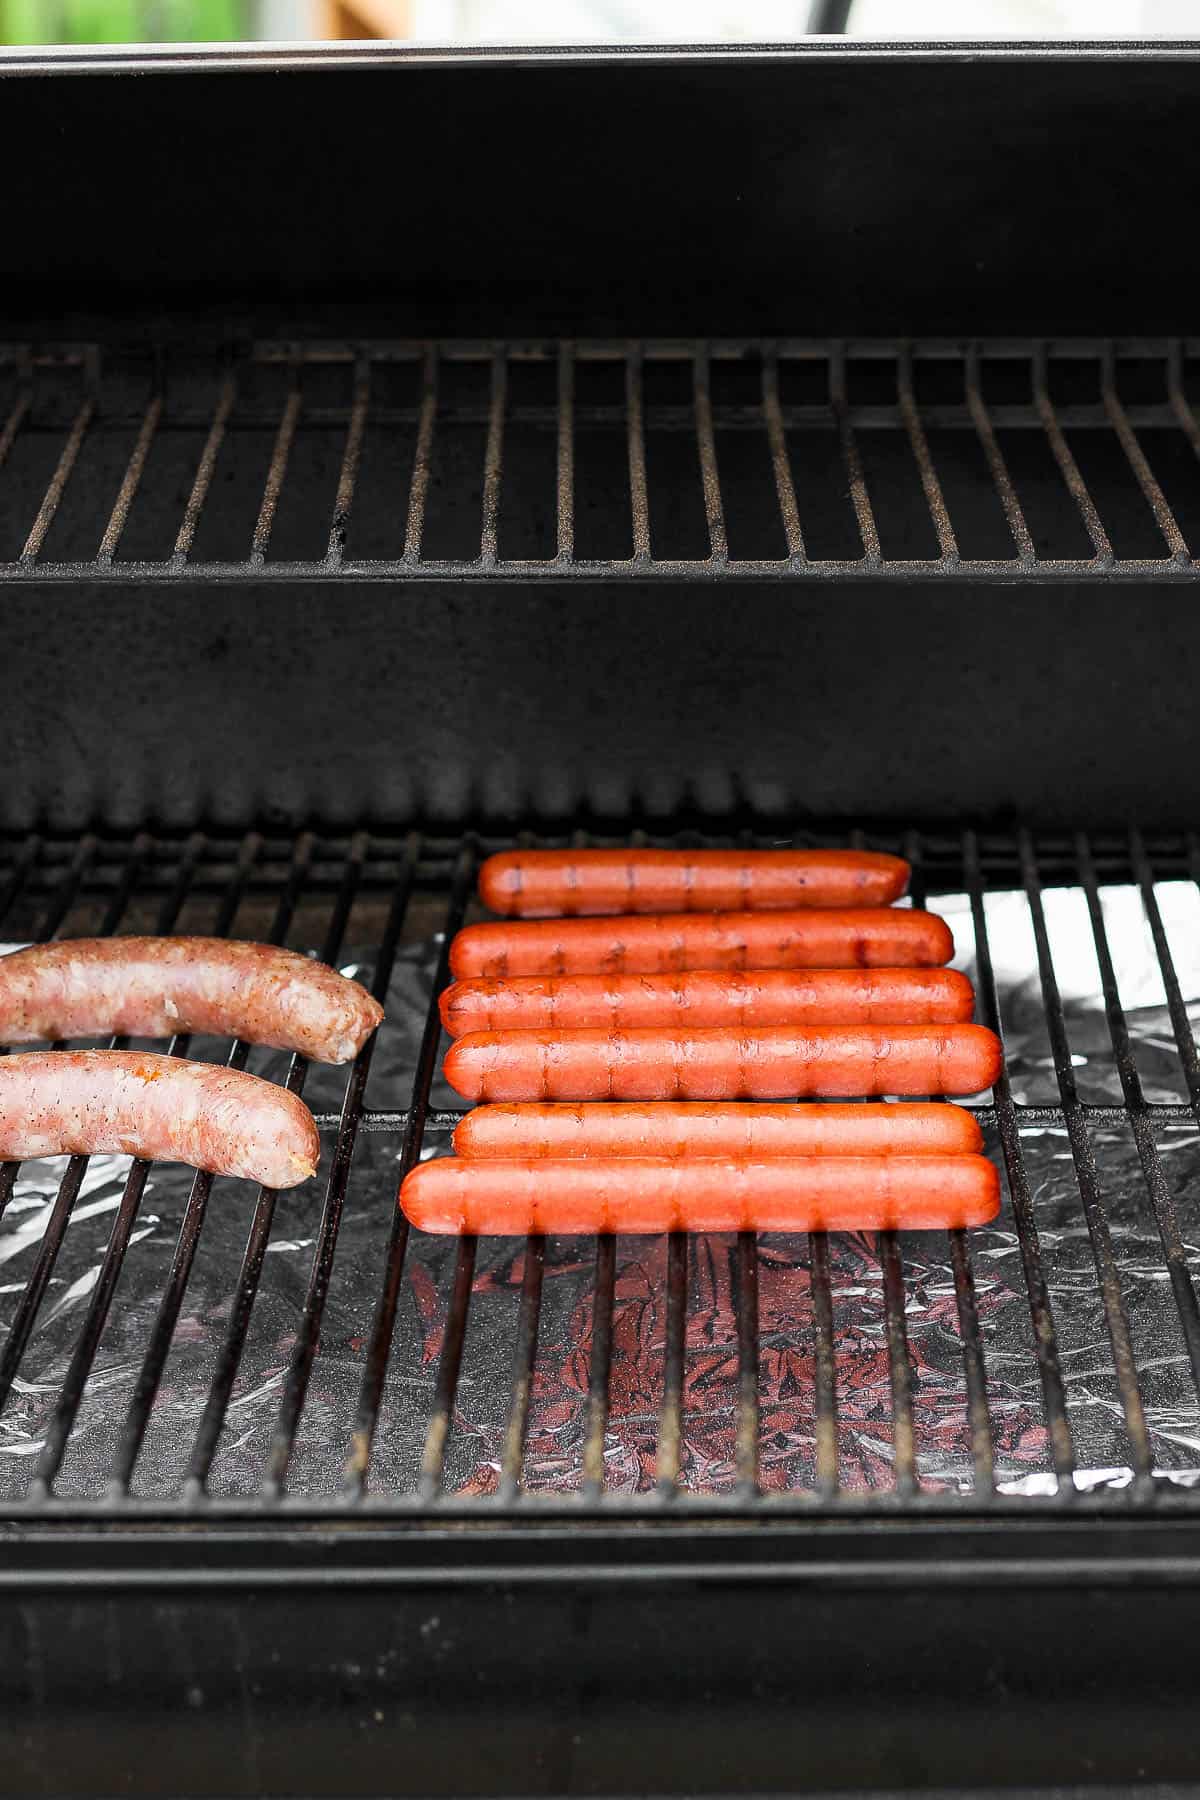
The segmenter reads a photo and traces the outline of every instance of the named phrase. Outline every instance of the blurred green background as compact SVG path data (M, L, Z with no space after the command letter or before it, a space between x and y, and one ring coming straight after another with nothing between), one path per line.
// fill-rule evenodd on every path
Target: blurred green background
M206 41L241 38L251 36L250 0L0 0L0 43L23 44L128 42L163 40Z

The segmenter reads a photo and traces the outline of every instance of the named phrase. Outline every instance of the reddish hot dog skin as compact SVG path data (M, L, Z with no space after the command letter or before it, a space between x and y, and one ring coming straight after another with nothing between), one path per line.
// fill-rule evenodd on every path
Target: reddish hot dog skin
M1002 1063L999 1041L986 1027L965 1024L950 1026L763 1028L755 1031L639 1029L617 1032L606 1031L474 1033L456 1041L445 1056L444 1075L456 1091L472 1101L713 1100L975 1093L993 1084Z
M412 1170L402 1185L399 1203L414 1225L429 1233L494 1235L688 1231L844 1231L870 1229L939 1229L982 1225L994 1218L1000 1205L997 1170L981 1155L953 1157L841 1157L523 1161L435 1159Z
M559 916L841 907L886 906L906 892L910 865L894 855L852 850L769 850L765 851L597 849L564 851L522 850L495 855L484 861L479 874L480 897L491 910L507 917L537 918Z
M64 1154L128 1154L148 1160L179 1161L220 1174L248 1179L274 1189L289 1188L314 1174L320 1154L319 1135L310 1111L297 1096L265 1080L227 1067L150 1054L109 1051L27 1053L0 1059L0 1161Z
M342 1063L353 1059L384 1016L382 1006L359 984L326 965L286 949L256 943L181 936L62 940L34 946L0 958L0 1042L22 1043L120 1035L159 1038L181 1033L211 1034L294 1051L319 1062Z
M767 912L681 913L642 916L488 922L468 926L457 934L451 947L450 968L455 979L602 974L656 974L681 970L818 969L944 965L954 954L953 937L944 919L909 907Z
M966 975L944 968L899 968L895 969L763 970L736 971L692 970L670 975L584 975L458 981L443 991L439 1004L443 1024L452 1037L480 1030L623 1028L661 1026L696 1028L798 1024L845 1024L958 1023L972 1018L974 993Z
M947 1104L780 1104L673 1102L652 1103L504 1104L478 1106L461 1120L453 1135L458 1157L521 1160L540 1158L653 1158L706 1157L759 1159L780 1156L954 1155L981 1151L983 1139L977 1119L965 1109Z

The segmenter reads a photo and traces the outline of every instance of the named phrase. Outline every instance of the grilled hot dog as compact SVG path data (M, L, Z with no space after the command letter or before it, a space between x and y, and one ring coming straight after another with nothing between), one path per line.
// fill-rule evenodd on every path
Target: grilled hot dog
M654 974L680 970L813 969L944 965L955 951L951 932L941 917L915 909L862 908L818 911L680 913L630 917L487 922L468 926L457 934L451 947L450 968L455 978L497 978L583 974Z
M1000 1040L984 1027L966 1024L949 1026L762 1028L756 1031L639 1029L617 1032L597 1030L473 1033L454 1042L443 1061L446 1079L465 1098L485 1101L692 1100L883 1095L971 1094L990 1086L1001 1068Z
M680 1102L602 1103L478 1105L459 1122L454 1134L454 1150L462 1158L632 1158L820 1156L947 1155L980 1151L983 1140L979 1124L970 1112L950 1104L758 1104Z
M439 1004L445 1030L455 1037L477 1030L623 1028L662 1025L688 1029L738 1025L956 1023L971 1019L974 995L967 976L949 969L899 968L895 969L752 970L743 972L689 970L673 975L578 975L458 981L443 991Z
M531 918L561 915L639 914L678 911L695 912L887 905L904 894L910 871L907 863L892 855L852 850L769 850L765 851L597 849L564 851L524 850L493 855L484 862L479 873L479 895L490 909L505 916Z
M995 1217L1000 1202L997 1170L981 1155L950 1157L839 1157L524 1161L436 1159L412 1169L402 1185L399 1203L417 1228L431 1233L492 1235L688 1231L828 1231L897 1228L934 1229L981 1225Z

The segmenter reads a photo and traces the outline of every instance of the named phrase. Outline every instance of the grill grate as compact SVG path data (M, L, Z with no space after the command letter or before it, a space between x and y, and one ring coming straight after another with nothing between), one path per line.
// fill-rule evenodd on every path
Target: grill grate
M828 343L784 342L257 344L214 358L104 356L96 347L0 348L0 578L321 577L695 575L1191 576L1200 533L1195 487L1200 427L1193 405L1200 345L1190 341Z
M252 1200L242 1256L221 1264L227 1287L217 1350L205 1381L174 1414L190 1422L173 1492L145 1495L137 1483L143 1450L162 1398L192 1273L230 1183L196 1175L114 1415L119 1421L103 1473L82 1493L77 1478L57 1493L81 1416L112 1383L97 1374L97 1355L119 1313L148 1170L131 1165L35 1454L9 1504L19 1512L253 1511L264 1500L302 1509L527 1509L550 1502L526 1490L526 1454L558 1246L527 1242L505 1328L484 1350L504 1399L490 1494L471 1492L451 1473L452 1450L462 1435L461 1386L480 1359L469 1338L480 1307L481 1247L467 1237L446 1253L428 1396L407 1484L376 1477L376 1439L389 1394L421 1378L397 1329L417 1247L394 1203L396 1183L457 1115L433 1104L441 1040L433 999L446 977L446 942L468 911L481 841L473 837L210 835L158 838L5 839L0 877L4 935L11 941L89 930L200 929L316 945L332 960L351 944L369 945L373 990L383 996L407 948L442 933L416 1032L411 1077L400 1094L370 1083L371 1047L341 1079L341 1108L317 1110L327 1145L323 1195L272 1387L275 1411L255 1489L237 1496L212 1479L235 1431L264 1269L291 1201L262 1189ZM1018 1100L1007 1072L980 1113L1007 1175L1006 1218L1021 1267L1045 1443L1043 1495L1081 1505L1192 1504L1185 1485L1165 1493L1146 1416L1144 1359L1112 1230L1112 1180L1096 1129L1120 1124L1131 1131L1148 1207L1160 1239L1158 1278L1172 1296L1194 1388L1186 1403L1200 1420L1200 1326L1185 1223L1191 1196L1175 1193L1164 1166L1163 1132L1200 1121L1200 1082L1188 1011L1159 897L1163 881L1200 882L1200 844L1191 836L1041 838L970 831L842 836L906 852L915 863L917 897L963 894L973 926L981 1018L1000 1025L987 896L1024 895L1057 1099ZM588 1341L577 1344L580 1454L572 1508L760 1505L849 1509L870 1501L906 1508L1030 1507L1038 1499L999 1480L987 1336L981 1320L978 1235L948 1234L969 1488L945 1492L922 1471L908 1307L919 1240L882 1234L876 1326L882 1351L871 1398L891 1440L891 1482L853 1492L839 1444L840 1379L835 1337L841 1299L827 1240L812 1238L797 1266L811 1294L810 1321L783 1346L811 1365L812 1482L764 1494L764 1358L781 1353L781 1334L762 1335L761 1243L743 1233L731 1249L732 1479L710 1491L686 1466L695 1395L691 1292L709 1253L706 1241L671 1236L660 1270L663 1325L653 1479L640 1494L611 1493L605 1478L615 1395L627 1383L629 1344L620 1334L618 1246L610 1239L571 1248L591 1269ZM1069 1354L1060 1341L1026 1134L1047 1127L1062 1134L1094 1265L1089 1284L1107 1335L1129 1469L1117 1493L1079 1494ZM1116 973L1102 890L1138 896L1162 980L1186 1098L1148 1100ZM48 1314L60 1259L88 1173L84 1157L67 1162L40 1242L28 1244L22 1283L6 1289L7 1334L0 1360L0 1452L13 1445L11 1418L27 1401L20 1374ZM1102 1013L1122 1105L1082 1093L1047 915L1049 894L1065 887L1083 901L1097 955ZM322 1340L346 1211L378 1222L373 1319L365 1311L351 1348ZM351 1355L341 1412L323 1395L316 1453L293 1480L314 1370ZM379 1133L396 1151L355 1167L356 1144ZM10 1165L0 1179L0 1213L13 1205L21 1181ZM300 1094L308 1068L292 1057L281 1077ZM218 1051L243 1067L249 1047L238 1043Z

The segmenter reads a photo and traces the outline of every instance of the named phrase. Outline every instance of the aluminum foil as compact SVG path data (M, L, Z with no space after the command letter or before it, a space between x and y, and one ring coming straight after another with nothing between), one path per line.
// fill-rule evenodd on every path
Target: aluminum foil
M1022 1147L1061 1351L1080 1484L1128 1482L1130 1454L1089 1237L1064 1126L1050 1111L1023 1120ZM394 1209L400 1129L385 1117L360 1128L317 1355L287 1483L292 1494L322 1499L335 1493L349 1439ZM249 1332L209 1484L213 1494L250 1497L258 1493L309 1276L347 1072L312 1067L304 1092L321 1122L325 1161L317 1179L278 1200ZM1120 1115L1090 1125L1158 1472L1173 1481L1200 1480L1200 1411L1137 1151ZM132 1239L56 1489L67 1498L101 1496L173 1256L192 1175L172 1165L150 1170ZM168 1496L180 1491L226 1329L257 1194L246 1183L214 1182L199 1248L134 1481L139 1495ZM0 1429L0 1498L19 1498L35 1466L94 1287L129 1167L126 1159L93 1157ZM1012 1493L1048 1491L1053 1482L1020 1252L1008 1196L996 1225L970 1234L999 1484ZM801 1489L814 1483L814 1324L806 1239L772 1234L759 1239L761 1472L768 1490ZM592 1323L593 1243L549 1241L523 1479L532 1493L571 1494L580 1484ZM878 1245L870 1234L831 1238L841 1480L846 1490L887 1491L894 1479L893 1422ZM971 1489L962 1342L947 1239L932 1232L902 1238L919 1476L929 1491ZM734 1239L717 1235L691 1240L681 1483L691 1493L716 1493L733 1485L737 1369ZM490 1239L480 1245L445 1478L451 1492L484 1493L496 1486L507 1419L525 1243ZM653 1487L664 1359L666 1246L663 1239L619 1239L606 1473L612 1490L640 1493ZM416 1490L458 1246L412 1234L370 1481L383 1496ZM1036 1108L1058 1106L1028 907L1022 894L989 895L987 917L1015 1099ZM1102 895L1110 941L1146 1099L1178 1103L1187 1097L1152 943L1135 889L1113 888ZM1081 1099L1119 1108L1122 1100L1083 895L1048 890L1046 912ZM439 944L431 938L401 948L368 1084L367 1106L385 1115L408 1106ZM25 1164L0 1229L0 1318L7 1327L36 1256L63 1167L61 1160ZM1159 1124L1157 1141L1192 1263L1200 1257L1200 1147L1190 1123ZM1200 1006L1200 897L1182 881L1157 889L1190 1013ZM954 926L960 967L974 973L974 942L965 896L932 901ZM250 1069L280 1078L288 1059L255 1051ZM369 979L373 952L364 945L341 966ZM447 1129L427 1132L425 1155L448 1153ZM438 1076L431 1098L434 1110L457 1104ZM219 1059L228 1047L201 1041L193 1053Z

